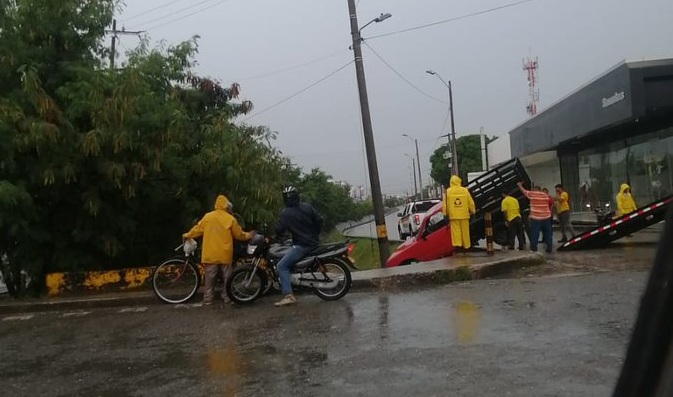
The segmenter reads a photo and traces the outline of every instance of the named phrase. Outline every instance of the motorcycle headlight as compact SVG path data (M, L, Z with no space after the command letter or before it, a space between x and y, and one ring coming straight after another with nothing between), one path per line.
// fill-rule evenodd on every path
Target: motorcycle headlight
M248 245L247 248L247 254L250 255L254 254L257 248L257 245Z

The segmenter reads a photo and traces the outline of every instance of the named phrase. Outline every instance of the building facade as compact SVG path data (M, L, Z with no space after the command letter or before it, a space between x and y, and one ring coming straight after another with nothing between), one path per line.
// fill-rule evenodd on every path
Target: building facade
M535 183L553 190L554 184L561 183L570 193L575 211L614 202L622 182L631 185L636 202L640 206L673 193L673 59L621 63L604 74L509 132L511 155L520 158Z

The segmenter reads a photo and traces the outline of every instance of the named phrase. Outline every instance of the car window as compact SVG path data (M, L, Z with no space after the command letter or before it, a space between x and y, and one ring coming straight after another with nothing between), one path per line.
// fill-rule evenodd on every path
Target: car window
M427 211L434 206L437 202L435 201L429 201L425 202L419 202L414 204L414 208L413 212L416 213L421 212L425 212Z
M444 214L440 211L432 215L428 220L426 228L427 234L432 233L447 225L448 221Z

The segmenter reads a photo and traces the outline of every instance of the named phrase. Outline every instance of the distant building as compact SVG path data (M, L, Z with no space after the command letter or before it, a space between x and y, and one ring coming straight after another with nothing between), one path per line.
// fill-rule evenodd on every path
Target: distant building
M533 182L552 189L556 183L562 183L570 193L575 209L585 208L586 204L595 205L599 203L613 202L621 184L630 183L637 203L643 205L673 193L673 59L621 63L509 132L511 156L520 158L526 167ZM491 144L488 153L495 153ZM498 164L491 159L490 164Z

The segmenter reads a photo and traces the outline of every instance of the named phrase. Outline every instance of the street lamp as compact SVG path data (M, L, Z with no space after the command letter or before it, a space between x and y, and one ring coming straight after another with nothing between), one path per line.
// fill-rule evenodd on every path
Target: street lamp
M414 198L416 198L418 194L417 184L416 181L415 160L412 156L407 153L403 154L408 157L412 160L412 169L414 185Z
M362 123L371 188L373 205L380 259L380 266L384 267L387 260L390 254L385 217L374 142L370 111L369 107L363 62L361 46L362 41L361 32L365 27L374 22L381 22L391 17L389 13L383 14L367 23L362 28L358 28L355 0L348 0L348 4L355 65L361 110Z
M449 92L449 105L451 125L451 138L449 141L450 148L452 160L452 175L459 175L458 165L458 161L456 147L456 139L454 123L454 116L452 95L452 91L451 80L448 80L448 83L436 72L432 70L427 70L426 73L428 74L437 76L444 85L448 88Z
M402 136L404 136L410 139L414 142L415 146L416 154L416 162L418 169L418 176L420 191L420 198L423 199L423 187L421 174L421 170L419 153L417 140L416 138L412 138L410 135L406 134L402 134Z

